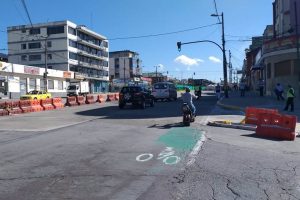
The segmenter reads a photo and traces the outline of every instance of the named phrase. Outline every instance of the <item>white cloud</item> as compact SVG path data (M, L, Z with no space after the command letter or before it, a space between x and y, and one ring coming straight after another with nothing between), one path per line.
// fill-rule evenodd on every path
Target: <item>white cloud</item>
M199 65L200 62L204 62L203 60L196 58L189 58L188 56L182 55L180 56L179 56L174 60L177 64L178 63L188 66L192 66L197 65L195 66Z
M223 62L219 59L213 56L209 56L209 60L215 63L220 63Z
M158 68L158 71L163 71L164 70L164 66L165 65L161 64L156 65L158 66L157 70Z

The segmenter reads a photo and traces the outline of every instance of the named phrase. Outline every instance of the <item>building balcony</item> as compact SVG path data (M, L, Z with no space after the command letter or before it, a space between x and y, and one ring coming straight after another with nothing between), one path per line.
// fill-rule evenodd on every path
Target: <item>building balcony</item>
M106 50L106 47L97 45L92 42L94 41L89 41L82 39L78 37L77 38L77 42L82 44L85 45L86 45L99 50Z
M272 39L264 42L262 49L263 55L275 52L291 50L294 49L293 51L295 51L297 46L297 39L296 35L291 36ZM299 41L299 38L298 39Z
M88 52L78 49L78 54L81 55L97 59L98 60L106 60L109 58L102 56L100 56L88 53Z

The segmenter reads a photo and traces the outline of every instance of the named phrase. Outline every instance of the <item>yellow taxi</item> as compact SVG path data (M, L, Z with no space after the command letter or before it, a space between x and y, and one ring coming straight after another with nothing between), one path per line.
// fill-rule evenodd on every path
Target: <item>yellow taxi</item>
M51 98L51 94L46 92L47 91L42 91L34 90L29 92L25 95L22 95L20 98L20 100L32 100L36 99L39 100L44 99Z

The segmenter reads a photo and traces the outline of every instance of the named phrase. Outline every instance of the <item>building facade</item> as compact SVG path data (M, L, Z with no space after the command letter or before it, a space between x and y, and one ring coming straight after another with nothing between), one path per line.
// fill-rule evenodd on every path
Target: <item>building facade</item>
M126 79L124 80L132 79L135 77L140 77L142 73L141 68L141 61L139 58L139 53L128 50L124 50L122 51L118 51L110 52L109 55L109 70L110 78L113 79Z
M51 69L74 72L74 81L86 80L90 82L91 93L102 92L108 89L109 75L109 60L108 55L109 49L106 37L94 32L83 25L77 25L69 21L57 21L59 22L39 23L41 24L13 26L7 28L8 38L8 61L12 63L34 66L46 69Z
M57 70L52 69L48 69L48 75L46 80L44 76L45 70L44 68L10 63L0 61L0 97L6 97L16 99L25 94L33 90L45 90L45 81L47 81L48 88L48 92L50 92L54 97L57 96L59 97L66 96L66 91L68 84L69 86L69 81L74 81L74 72Z
M281 83L287 90L287 85L291 84L295 89L296 96L300 94L300 84L299 39L299 35L300 31L299 27L300 19L300 2L296 0L275 0L273 4L273 33L270 33L270 28L267 27L264 33L264 37L265 39L262 48L262 55L260 60L265 67L266 85L266 91L268 95L272 94L277 83Z

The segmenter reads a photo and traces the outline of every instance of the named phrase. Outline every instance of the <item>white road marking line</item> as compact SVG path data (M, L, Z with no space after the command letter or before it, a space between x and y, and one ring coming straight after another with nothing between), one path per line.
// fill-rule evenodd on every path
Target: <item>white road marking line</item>
M194 147L191 153L189 154L188 159L187 166L191 166L195 161L195 158L198 154L201 149L201 148L203 144L206 139L205 135L203 133L202 136L198 141Z

